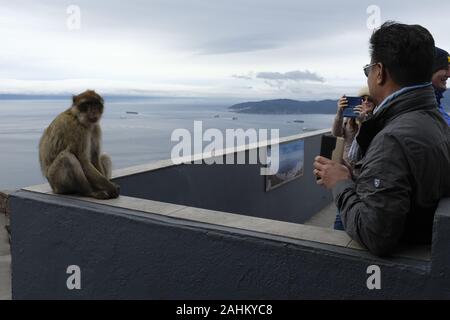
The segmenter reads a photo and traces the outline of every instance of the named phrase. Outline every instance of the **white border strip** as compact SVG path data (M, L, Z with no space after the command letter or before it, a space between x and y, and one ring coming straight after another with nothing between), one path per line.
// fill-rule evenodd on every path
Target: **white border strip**
M193 162L222 156L233 153L239 153L245 151L268 146L277 143L275 140L265 140L265 141L247 144L236 147L227 148L213 152L206 152L178 158L171 160L171 159L159 161L153 163L135 166L122 169L114 170L111 178L118 178L141 173L184 164L189 164ZM282 138L280 138L278 142L279 144L291 141L303 139L314 136L321 135L331 132L329 128L295 135Z

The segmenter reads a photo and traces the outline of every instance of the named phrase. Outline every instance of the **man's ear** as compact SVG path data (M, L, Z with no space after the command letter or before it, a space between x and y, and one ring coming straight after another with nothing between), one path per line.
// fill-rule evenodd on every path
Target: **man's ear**
M388 76L388 72L385 67L382 63L378 63L377 73L376 74L376 78L377 84L381 86L385 84L387 80Z

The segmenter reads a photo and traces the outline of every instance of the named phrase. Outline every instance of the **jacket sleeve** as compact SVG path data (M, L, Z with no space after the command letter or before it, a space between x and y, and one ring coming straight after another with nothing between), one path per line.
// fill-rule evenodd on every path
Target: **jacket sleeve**
M343 113L340 109L336 114L331 131L332 135L336 137L343 137L344 133L343 122Z
M364 159L360 174L355 182L350 180L340 181L333 189L333 196L340 213L346 232L355 240L366 247L371 252L379 256L389 255L395 249L403 233L407 215L410 209L411 185L408 162L400 143L394 136L384 135L374 139L369 150Z

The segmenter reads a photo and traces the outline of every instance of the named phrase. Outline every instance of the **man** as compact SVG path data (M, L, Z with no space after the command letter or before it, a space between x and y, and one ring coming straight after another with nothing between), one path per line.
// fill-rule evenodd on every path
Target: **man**
M450 126L450 117L448 113L444 109L441 103L441 99L443 98L443 93L447 90L446 83L450 74L449 65L450 61L450 57L447 51L446 51L437 47L435 49L435 59L433 69L432 83L434 88L439 110L449 126Z
M434 55L434 39L426 29L420 26L386 22L371 36L371 63L364 68L367 77L370 94L377 106L372 117L362 124L357 140L363 158L355 165L361 168L358 177L353 181L349 170L344 166L323 157L316 157L314 173L319 177L318 183L332 190L334 199L340 213L346 232L354 239L366 247L373 253L380 256L391 254L400 242L413 243L430 243L434 213L441 198L450 196L450 129L437 109L436 100L431 82Z

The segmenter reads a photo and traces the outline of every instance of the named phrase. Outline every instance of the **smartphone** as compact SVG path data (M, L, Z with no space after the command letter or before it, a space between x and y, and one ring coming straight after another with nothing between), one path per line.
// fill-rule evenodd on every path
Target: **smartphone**
M320 156L327 158L338 163L342 163L343 161L344 143L344 139L341 137L336 137L330 134L322 135L321 142Z
M343 112L343 117L354 118L360 117L359 116L359 114L354 112L353 109L354 108L362 104L362 98L360 97L346 97L346 98L348 102L348 106L346 107L345 108Z

